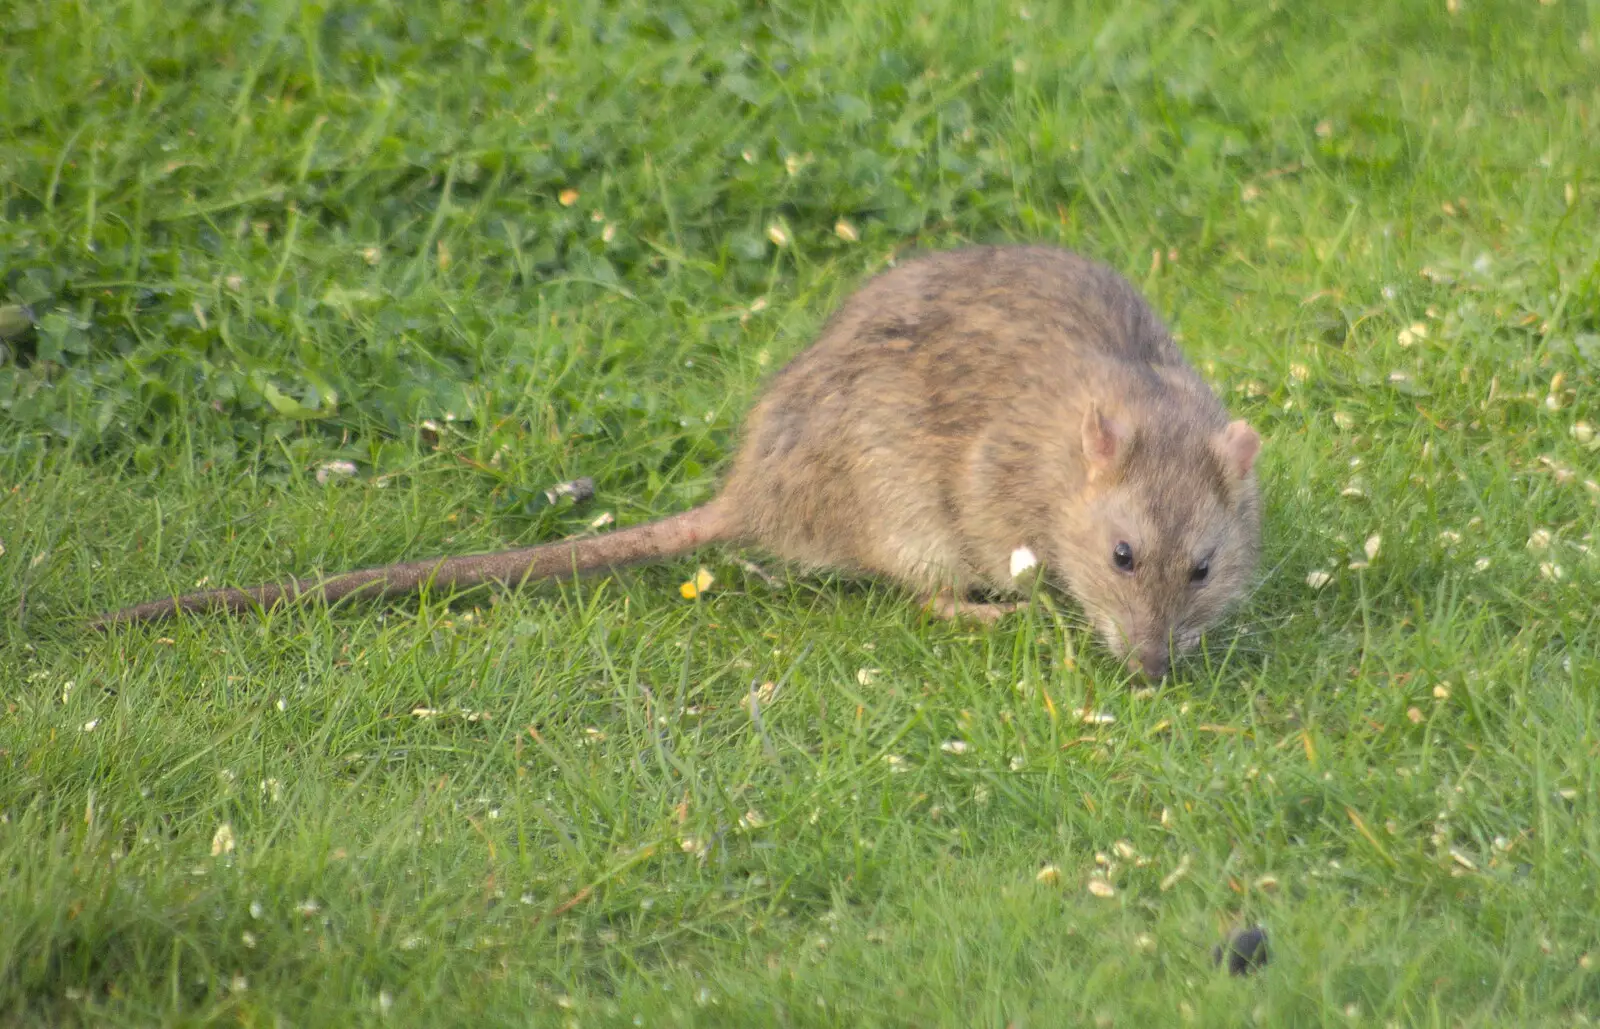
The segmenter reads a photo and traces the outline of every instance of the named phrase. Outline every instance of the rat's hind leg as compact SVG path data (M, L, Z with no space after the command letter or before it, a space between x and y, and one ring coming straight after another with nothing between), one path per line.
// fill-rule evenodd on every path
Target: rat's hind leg
M1027 601L1001 602L976 602L958 598L953 588L946 585L926 597L924 608L941 619L952 620L967 618L988 624L995 623L1008 614L1013 613L1027 606Z

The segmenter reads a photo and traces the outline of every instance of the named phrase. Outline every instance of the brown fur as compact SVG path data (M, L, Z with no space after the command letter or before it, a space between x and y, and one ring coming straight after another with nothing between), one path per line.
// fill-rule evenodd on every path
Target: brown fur
M509 584L669 556L712 541L750 542L798 564L883 576L928 597L960 595L973 586L1011 594L1010 555L1025 545L1082 605L1109 647L1155 677L1165 673L1169 651L1186 651L1247 589L1257 561L1260 510L1252 468L1260 438L1243 422L1230 423L1223 408L1131 285L1106 267L1065 251L1040 246L957 249L912 260L867 282L833 317L816 342L776 375L748 416L744 439L718 499L682 515L600 537L495 554L413 562L307 583L195 594L112 613L100 622L143 621L182 610L243 609L313 594L331 600L365 589L374 596L495 581ZM1112 550L1126 540L1137 563L1131 574L1113 566ZM1203 584L1189 579L1202 558L1211 568Z

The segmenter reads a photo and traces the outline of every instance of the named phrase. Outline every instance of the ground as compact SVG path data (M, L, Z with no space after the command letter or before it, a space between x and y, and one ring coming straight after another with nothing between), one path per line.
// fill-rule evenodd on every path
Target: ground
M0 1010L8 1024L823 1025L1578 1025L1600 1011L1600 816L1594 370L1600 359L1600 5L1570 0L1282 3L808 2L231 4L17 0L7 8L0 107L0 477L0 691ZM917 248L1006 239L1063 243L1110 261L1142 287L1232 409L1261 429L1266 561L1247 605L1157 690L1127 679L1058 598L989 628L932 622L890 587L801 574L728 549L581 584L85 634L84 617L163 592L540 541L674 512L711 496L753 392L864 275ZM1245 923L1267 928L1272 963L1246 978L1213 969L1211 947ZM594 501L547 503L545 487L588 474Z

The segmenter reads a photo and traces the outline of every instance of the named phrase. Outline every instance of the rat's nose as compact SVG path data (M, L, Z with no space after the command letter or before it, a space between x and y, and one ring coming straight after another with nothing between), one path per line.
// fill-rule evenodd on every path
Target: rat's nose
M1158 681L1164 678L1170 667L1170 656L1167 644L1163 641L1142 646L1129 662L1130 667L1152 681Z

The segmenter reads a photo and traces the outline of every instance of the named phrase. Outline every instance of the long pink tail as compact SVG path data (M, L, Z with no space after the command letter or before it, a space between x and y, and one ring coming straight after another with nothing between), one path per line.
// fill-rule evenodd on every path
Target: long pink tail
M168 618L179 611L241 613L258 607L269 608L288 601L319 598L329 603L357 594L372 599L416 592L426 585L444 589L469 587L494 581L512 587L528 581L564 577L589 571L609 569L686 552L707 543L732 539L737 534L716 501L680 514L593 538L562 541L504 552L427 559L353 571L322 580L290 579L286 582L252 587L209 590L140 604L102 615L90 623L91 628L104 629L114 624L147 622Z

